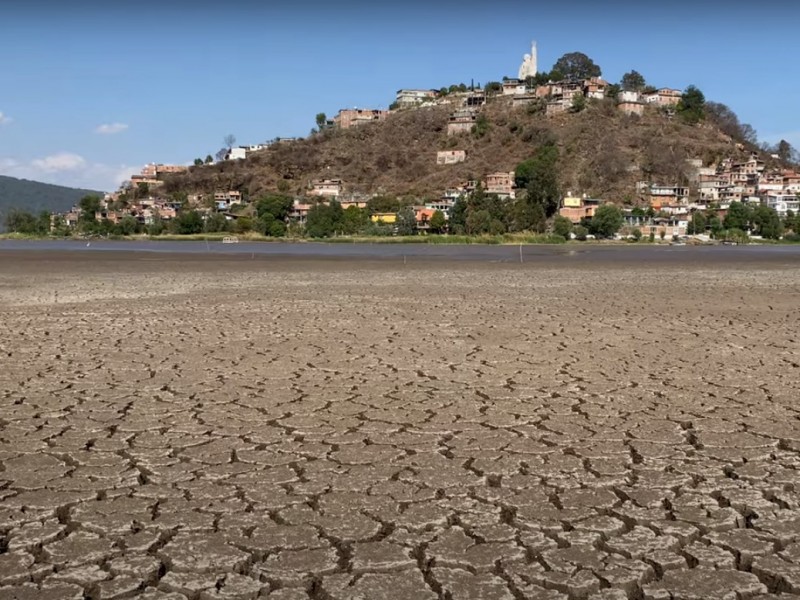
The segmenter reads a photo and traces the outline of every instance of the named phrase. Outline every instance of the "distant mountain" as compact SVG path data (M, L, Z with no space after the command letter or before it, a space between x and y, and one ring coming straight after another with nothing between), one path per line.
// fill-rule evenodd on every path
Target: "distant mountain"
M72 188L10 177L0 175L0 232L4 229L5 216L10 209L17 208L35 213L45 210L51 212L66 212L85 195L94 194L102 196L104 192L82 189Z

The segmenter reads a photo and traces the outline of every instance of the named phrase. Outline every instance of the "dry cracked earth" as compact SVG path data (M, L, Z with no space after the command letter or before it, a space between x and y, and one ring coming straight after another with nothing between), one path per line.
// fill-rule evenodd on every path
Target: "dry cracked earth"
M788 264L719 265L697 262L589 265L563 257L539 264L401 263L115 255L4 253L0 266L0 599L305 599L668 600L800 598L800 349L797 341L800 270Z

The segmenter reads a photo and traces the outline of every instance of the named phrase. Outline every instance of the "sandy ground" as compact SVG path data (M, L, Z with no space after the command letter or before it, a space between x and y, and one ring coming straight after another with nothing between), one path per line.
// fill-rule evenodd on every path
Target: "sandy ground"
M782 263L718 264L688 260L653 265L552 260L530 265L455 262L329 261L115 254L83 255L13 252L0 256L0 598L323 599L713 599L788 598L800 593L800 361L799 326L800 268Z

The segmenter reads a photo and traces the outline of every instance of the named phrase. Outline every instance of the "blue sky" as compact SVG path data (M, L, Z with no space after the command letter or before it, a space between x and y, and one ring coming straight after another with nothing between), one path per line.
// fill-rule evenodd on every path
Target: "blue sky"
M342 107L388 107L400 87L436 88L453 83L481 83L514 75L533 38L538 41L540 70L548 70L564 52L583 51L602 67L605 79L615 82L629 69L639 70L653 85L680 88L696 84L708 99L723 102L757 130L760 140L775 141L785 138L800 148L800 123L796 109L800 86L796 63L800 53L800 6L769 0L736 7L733 2L675 0L652 6L645 2L537 2L414 1L390 3L347 0L328 4L298 0L280 9L255 0L230 3L142 0L138 2L9 0L0 11L0 55L4 56L0 86L0 174L104 190L113 190L122 178L149 162L185 164L218 150L226 133L235 135L239 144L257 143L279 136L307 136L319 111L332 116Z

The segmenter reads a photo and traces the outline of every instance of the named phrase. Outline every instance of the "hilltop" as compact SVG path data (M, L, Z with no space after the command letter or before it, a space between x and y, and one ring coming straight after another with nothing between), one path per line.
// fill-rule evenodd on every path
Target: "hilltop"
M18 208L34 214L43 211L54 212L65 212L78 202L82 197L90 194L102 196L103 192L61 186L5 176L0 176L0 229L3 225L5 216L11 209Z
M634 196L636 181L686 182L690 175L687 159L699 159L706 166L725 158L742 158L757 147L737 142L710 121L694 126L654 107L640 116L621 113L612 99L589 100L582 112L547 116L534 104L515 106L511 98L500 96L490 99L481 111L484 134L470 133L447 136L447 125L453 106L435 106L391 112L385 120L347 129L327 129L303 139L274 145L240 160L193 167L187 173L166 178L166 190L208 194L221 190L238 190L251 197L277 190L303 196L309 189L312 181L324 178L342 179L346 192L392 195L422 199L432 198L471 179L480 179L493 172L514 170L520 162L530 158L541 145L554 142L559 148L558 171L561 190L618 200ZM437 150L465 150L466 161L452 165L436 165Z

